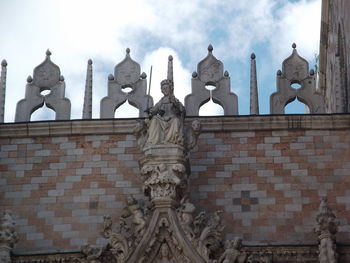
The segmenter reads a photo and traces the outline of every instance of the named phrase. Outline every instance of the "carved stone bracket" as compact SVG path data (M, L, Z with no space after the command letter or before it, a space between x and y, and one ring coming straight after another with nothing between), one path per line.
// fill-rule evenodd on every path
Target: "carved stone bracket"
M145 111L149 107L153 106L153 101L152 97L146 94L147 86L146 74L141 72L140 65L130 58L130 49L126 49L126 56L124 60L115 66L114 75L109 75L108 80L108 95L101 100L100 113L101 118L114 118L114 114L115 110L128 100L130 104L139 109L139 117L145 117L146 115ZM131 88L131 92L124 92L124 88Z
M15 119L15 122L19 122L30 121L30 117L33 112L44 105L56 112L56 120L70 120L71 104L69 99L65 98L65 84L63 76L61 75L59 67L50 60L51 52L47 49L46 55L46 59L34 69L33 78L30 75L27 80L25 99L20 100L17 104ZM46 96L40 93L45 90L51 91Z
M284 114L284 109L287 104L297 99L308 106L311 114L320 113L325 113L325 105L323 96L316 91L316 76L314 70L309 71L309 66L307 61L298 54L295 43L293 45L293 53L282 63L282 70L277 71L277 91L270 96L270 114ZM296 89L291 86L293 84L298 84L302 86L298 89Z
M238 96L230 91L230 78L228 72L223 70L223 63L212 54L213 48L210 44L208 50L208 55L197 65L197 72L192 73L192 93L186 96L185 101L186 112L188 116L198 116L200 107L211 99L223 107L225 115L238 115ZM211 85L215 86L215 90L210 91L206 89L205 85Z

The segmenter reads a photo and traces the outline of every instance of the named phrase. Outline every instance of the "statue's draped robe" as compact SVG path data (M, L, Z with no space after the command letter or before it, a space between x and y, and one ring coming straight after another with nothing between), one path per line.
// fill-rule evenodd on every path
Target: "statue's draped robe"
M183 130L181 118L183 118L184 108L182 104L172 95L168 96L164 96L154 107L150 109L150 112L154 117L150 120L148 132L148 138L146 144L171 143L178 144L182 144L183 134L182 130Z

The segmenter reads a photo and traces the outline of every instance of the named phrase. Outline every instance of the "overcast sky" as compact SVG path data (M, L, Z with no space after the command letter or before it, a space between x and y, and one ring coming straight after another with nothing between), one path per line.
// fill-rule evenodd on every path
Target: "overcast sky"
M250 55L253 51L257 56L260 114L269 114L269 96L276 90L275 81L276 72L281 66L282 61L292 53L291 45L295 41L299 53L309 61L311 67L315 66L315 54L318 54L320 29L321 0L169 0L165 1L155 0L98 0L0 0L0 59L6 59L8 63L5 122L14 122L16 103L24 97L27 76L32 74L34 68L44 60L47 47L52 53L51 60L59 66L66 82L66 95L72 102L72 119L82 118L83 99L87 61L90 57L93 61L94 78L93 83L93 118L99 118L100 99L107 95L107 76L114 72L114 66L124 58L127 46L131 49L131 57L141 65L141 70L149 74L150 66L153 65L153 72L151 93L156 103L161 97L159 82L166 77L167 56L171 54L174 58L174 72L175 94L182 102L186 94L190 93L191 73L196 70L198 62L207 55L207 48L210 43L214 46L214 55L222 61L231 78L231 90L237 94L239 99L239 111L241 115L249 114L249 77ZM47 110L33 113L32 120L54 117ZM120 116L129 116L133 111L124 111Z

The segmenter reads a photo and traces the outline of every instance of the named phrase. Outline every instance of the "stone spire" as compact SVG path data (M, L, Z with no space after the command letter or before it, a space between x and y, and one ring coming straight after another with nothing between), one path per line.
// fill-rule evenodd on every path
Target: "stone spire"
M168 61L168 68L167 75L167 79L172 81L172 82L174 81L173 76L173 57L170 55L169 54Z
M252 53L251 56L251 62L250 81L250 114L253 115L259 115L259 110L257 82L256 63L255 57L256 59L256 57L254 53Z
M336 219L335 215L328 205L328 201L326 197L322 197L319 208L319 211L316 217L317 227L316 225L315 231L318 235L319 243L319 263L337 263L336 242L336 236L335 236L338 231L338 223Z
M91 119L92 117L92 81L93 77L92 70L92 63L93 63L91 59L88 60L86 79L85 90L84 100L83 111L83 119Z
M0 84L0 123L3 123L4 121L5 103L6 85L7 67L7 62L6 60L2 60L1 65Z

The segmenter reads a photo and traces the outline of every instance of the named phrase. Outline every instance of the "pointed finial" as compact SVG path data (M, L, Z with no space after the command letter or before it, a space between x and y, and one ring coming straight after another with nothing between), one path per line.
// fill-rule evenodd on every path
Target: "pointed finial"
M30 83L33 81L33 80L30 74L27 78L27 82Z
M210 44L209 43L208 50L210 53L213 51L213 46Z
M130 48L127 48L126 51L127 54L130 54Z
M142 72L141 76L140 74L141 79L146 79L147 78L147 74L144 72Z
M252 53L251 55L251 59L254 60L256 57L255 53Z
M7 62L4 58L1 63L2 67L6 67L7 66Z
M49 49L47 49L46 54L46 56L51 56L52 53L51 52Z
M168 64L167 79L173 81L174 81L173 76L173 57L170 55L169 54L168 60Z
M88 61L89 66L90 65L94 64L93 63L93 62L90 58Z
M296 49L296 44L294 42L292 45L293 50L294 49Z

